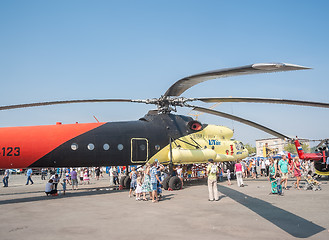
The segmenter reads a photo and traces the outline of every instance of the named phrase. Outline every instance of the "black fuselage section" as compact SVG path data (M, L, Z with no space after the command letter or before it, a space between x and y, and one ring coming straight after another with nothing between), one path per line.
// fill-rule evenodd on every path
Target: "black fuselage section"
M189 122L194 120L189 117L179 115L165 114L149 113L137 121L115 122L109 122L85 133L69 140L44 156L29 167L75 167L108 166L120 166L141 164L146 162L169 144L169 138L175 139L196 132L189 128Z

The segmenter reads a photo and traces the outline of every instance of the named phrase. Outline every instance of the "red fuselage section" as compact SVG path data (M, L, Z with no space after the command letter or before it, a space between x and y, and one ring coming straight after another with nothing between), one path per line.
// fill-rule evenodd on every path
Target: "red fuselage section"
M105 123L89 123L85 124L67 124L63 125L61 124L42 126L20 127L16 127L0 128L0 168L26 168L62 144L75 137L103 125Z

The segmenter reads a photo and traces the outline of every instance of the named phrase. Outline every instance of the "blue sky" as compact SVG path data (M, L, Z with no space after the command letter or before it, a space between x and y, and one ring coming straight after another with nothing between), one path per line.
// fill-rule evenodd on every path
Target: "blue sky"
M99 98L120 98L143 99L159 97L177 80L189 75L211 70L263 62L284 62L307 66L313 70L244 76L213 80L198 85L183 93L184 97L257 97L280 98L328 102L329 39L329 3L325 1L145 1L12 1L0 1L0 80L1 84L0 105L6 105L44 101ZM154 107L150 105L127 103L104 103L100 104L80 104L0 111L0 127L56 124L59 120L64 123L94 122L93 114L101 121L114 121L137 120ZM327 124L329 109L263 104L222 103L215 109L252 120L288 135L316 139L329 138L329 131ZM266 138L270 135L244 125L221 118L204 114L199 117L201 122L228 126L234 129L236 139L253 144L255 139ZM178 114L188 114L189 110L180 108Z

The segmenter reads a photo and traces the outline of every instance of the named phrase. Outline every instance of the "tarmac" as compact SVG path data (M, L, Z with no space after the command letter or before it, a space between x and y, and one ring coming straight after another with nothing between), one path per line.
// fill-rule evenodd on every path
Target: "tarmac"
M46 181L41 180L39 176L33 176L34 184L26 186L26 175L11 175L9 181L9 187L0 189L0 240L13 239L137 239L266 239L329 239L329 185L327 179L322 181L322 191L300 190L292 188L293 179L289 180L289 190L284 191L284 196L270 195L270 184L266 178L262 177L256 180L245 179L245 187L238 187L235 180L232 185L228 187L227 182L219 182L218 187L220 194L220 201L209 202L207 185L205 180L200 180L187 182L182 190L176 191L164 191L163 200L157 203L138 201L133 198L128 198L128 190L115 190L109 187L109 177L105 176L98 181L92 179L90 185L79 185L79 190L72 191L69 186L65 195L53 196L46 196L44 192Z

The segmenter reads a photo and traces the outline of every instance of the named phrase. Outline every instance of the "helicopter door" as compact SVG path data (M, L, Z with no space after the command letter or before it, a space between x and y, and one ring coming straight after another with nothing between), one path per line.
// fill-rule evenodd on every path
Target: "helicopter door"
M132 138L131 141L131 162L134 163L145 163L148 159L148 140L145 138Z

